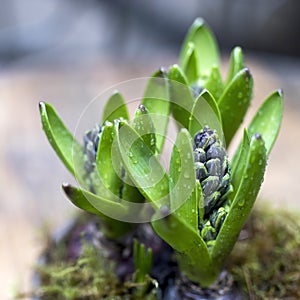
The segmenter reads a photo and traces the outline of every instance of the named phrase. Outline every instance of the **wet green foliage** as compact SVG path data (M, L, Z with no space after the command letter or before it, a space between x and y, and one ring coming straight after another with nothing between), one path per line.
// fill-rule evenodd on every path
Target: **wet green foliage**
M231 162L228 158L226 151L243 121L251 102L253 86L253 80L249 70L245 65L242 49L237 47L232 50L229 69L225 81L220 74L220 54L214 35L202 19L197 19L190 28L181 50L179 62L166 71L161 69L154 73L149 80L141 103L137 108L132 121L130 121L126 103L120 93L115 92L105 105L102 122L86 133L83 147L78 143L63 123L53 107L47 103L40 103L40 111L44 131L51 145L70 172L75 175L81 187L77 188L64 183L63 188L70 201L78 207L98 215L102 218L104 235L116 239L132 231L132 224L121 220L130 220L137 223L143 219L143 209L134 205L144 203L151 205L151 223L156 233L174 249L181 271L191 280L207 288L216 281L229 256L250 213L262 184L268 157L279 132L283 108L283 96L280 90L273 93L265 100L248 126ZM175 143L172 148L168 174L160 160L170 117L175 119L179 130ZM145 280L150 270L150 251L146 253L141 245L135 245L138 284ZM212 133L206 142L214 144L207 147L197 145L197 138L202 139L208 131Z

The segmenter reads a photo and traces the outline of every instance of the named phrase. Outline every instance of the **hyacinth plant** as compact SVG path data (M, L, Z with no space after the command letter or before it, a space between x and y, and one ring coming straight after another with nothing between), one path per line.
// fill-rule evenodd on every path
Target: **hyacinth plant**
M51 145L68 170L74 175L82 188L78 188L66 183L62 186L64 191L73 204L86 211L100 216L103 223L103 232L110 238L118 238L133 230L133 223L141 222L137 211L140 207L139 203L143 202L144 198L137 188L132 184L127 172L125 172L117 153L112 151L118 123L126 124L130 123L128 110L124 99L120 93L115 91L105 105L102 117L102 121L86 132L83 138L83 145L80 144L66 127L53 107L49 103L39 102L40 114L44 131ZM148 106L152 113L168 116L170 111L170 102L166 101L169 92L167 84L166 75L162 69L153 74L148 83L142 103L137 108L131 125L149 146L153 155L159 155L162 150L167 128L168 118L152 120L149 114ZM156 140L155 131L161 133ZM127 204L122 206L122 202ZM130 217L134 215L134 220ZM153 121L156 122L155 127ZM133 222L126 222L128 220Z
M104 233L113 240L131 232L134 223L150 221L156 234L173 248L181 273L189 279L203 287L209 287L217 280L255 202L263 180L267 159L278 134L282 116L282 91L276 91L265 100L254 116L248 127L244 129L242 139L231 160L227 157L227 149L240 126L249 107L252 96L253 81L249 69L245 67L241 47L233 48L227 77L224 81L220 74L220 59L219 50L214 36L203 20L197 19L191 27L183 44L178 65L172 65L168 71L159 70L150 78L143 98L131 122L125 102L119 93L113 94L105 106L101 123L85 134L83 146L77 142L49 103L40 103L40 111L44 130L52 146L65 165L78 180L80 188L64 184L63 189L70 200L81 209L99 215L102 220ZM160 160L169 121L171 115L178 126L178 133L172 150L168 173L161 164ZM142 259L135 258L136 266L150 272L149 258L146 266L141 263Z

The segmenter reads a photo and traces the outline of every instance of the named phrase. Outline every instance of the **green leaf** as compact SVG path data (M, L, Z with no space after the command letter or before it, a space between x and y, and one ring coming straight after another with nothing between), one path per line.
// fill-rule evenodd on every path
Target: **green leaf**
M64 183L62 187L68 197L74 205L81 209L90 213L98 215L103 216L103 213L98 211L94 206L90 204L90 203L86 198L80 189L74 187L66 183Z
M205 89L198 97L195 102L192 109L191 114L189 118L189 131L192 137L207 125L210 128L216 130L218 134L221 139L223 138L223 133L222 126L221 115L216 102L211 94Z
M266 99L257 112L252 120L248 129L250 138L256 133L260 133L264 139L267 151L268 156L270 152L278 135L281 124L283 112L283 94L281 90L278 90L273 93Z
M105 212L113 211L115 215L119 215L122 216L128 214L127 208L120 203L107 199L83 189L77 188L68 184L63 184L63 188L66 194L73 204L82 209L95 214L102 216L102 217L107 215Z
M170 96L172 103L172 109L173 115L179 126L183 127L188 128L189 121L189 117L193 106L194 100L191 89L189 88L187 80L185 76L182 71L178 65L174 65L169 69L170 89L171 94Z
M232 51L230 60L229 69L226 82L226 85L230 83L231 81L235 76L238 72L245 68L243 54L242 49L239 47L235 47Z
M265 144L268 156L270 152L277 137L280 127L282 118L283 110L283 95L280 89L269 96L264 102L261 106L252 120L248 130L250 138L256 133L260 133L265 141ZM234 155L232 162L236 162L239 156L241 150L242 144L240 144L237 149Z
M243 227L247 219L261 186L265 171L267 157L263 139L260 134L255 134L250 143L250 147L245 165L241 183L240 184L238 190L232 203L228 214L222 226L212 250L211 256L212 260L217 266L222 267L239 236L239 234Z
M170 206L168 197L169 191L169 180L168 176L160 163L136 131L127 124L125 123L118 127L116 136L121 158L126 171L130 176L135 185L150 203L151 202L154 208L159 208L164 205Z
M152 152L154 154L155 154L156 148L156 139L155 128L151 117L147 109L144 105L141 105L136 109L133 122L133 127L136 131L142 138L147 146Z
M198 208L199 224L203 224L202 223L204 219L204 215L205 211L204 206L204 197L202 192L202 188L199 180L197 180L196 183L196 196L198 204Z
M178 217L188 224L197 231L198 229L198 207L196 189L196 173L194 163L194 157L192 145L192 140L190 135L186 129L182 129L178 134L177 139L173 148L170 165L170 205L171 211L175 211Z
M134 259L134 263L136 274L136 282L141 283L143 283L147 274L149 277L151 272L152 266L152 248L149 248L145 249L145 245L141 243L140 243L135 239L134 238L133 253Z
M83 161L83 154L81 146L67 128L57 114L54 108L49 104L44 102L40 102L39 105L40 112L43 129L47 137L49 142L54 150L57 154L68 170L75 176L78 170L81 166L76 167L77 165L76 163L77 159Z
M191 84L195 82L198 78L198 71L197 66L198 68L197 62L196 53L194 45L192 42L189 42L187 46L186 54L185 55L182 68L188 80L189 84Z
M206 245L200 236L198 230L193 229L175 214L171 214L162 219L164 212L161 212L162 216L156 215L153 220L152 225L156 233L174 249L177 253L177 257L182 271L187 274L190 279L196 282L200 282L202 286L208 286L216 280L219 274L214 268Z
M116 119L123 118L128 121L129 119L129 115L124 98L122 96L119 92L115 91L106 103L104 108L102 118L102 122L108 121L112 122Z
M205 75L209 75L212 67L220 65L219 50L217 45L216 40L212 32L202 19L197 18L192 25L189 30L183 44L180 55L180 63L181 67L186 59L189 48L189 43L191 42L194 44L198 66L198 70L201 76Z
M223 129L227 146L229 145L233 137L243 120L251 101L253 84L252 76L247 68L246 68L237 73L237 74L226 88L223 93L219 100L218 105L221 113L223 125Z
M115 202L127 201L132 202L142 202L144 199L138 190L133 184L131 180L124 170L121 161L120 155L116 147L115 141L116 129L114 124L108 121L107 120L102 128L101 136L99 141L96 159L96 169L91 175L94 189L96 194ZM136 209L134 205L126 204L133 209Z
M113 161L113 159L117 160L117 157L112 155L112 146L114 139L114 125L110 122L106 122L102 129L101 136L99 141L97 154L96 157L96 166L95 173L93 177L93 183L97 194L104 196L111 200L118 201L118 198L121 198L120 191L121 184L122 182L120 178L121 176L121 164L117 161Z
M221 96L223 92L224 88L224 87L221 75L218 67L217 66L213 66L210 73L208 77L203 84L206 89L211 93L214 98L214 99L218 100Z
M124 172L124 169L121 163L121 158L115 141L116 129L115 121L113 125L111 122L106 122L103 128L99 142L98 150L96 160L96 172L92 173L93 185L96 193L112 201L120 202L124 200L125 201L138 203L143 202L144 198L139 191L134 185L129 177L128 173ZM135 210L139 207L127 203L127 206L131 206L131 210Z
M250 140L246 129L245 128L242 143L240 147L239 153L233 158L231 166L231 175L232 173L231 179L231 183L233 187L233 191L230 195L230 198L234 199L240 184L241 184L244 171L246 164L250 146Z
M63 184L63 189L69 199L73 204L79 208L91 213L98 215L105 221L103 230L104 230L106 235L113 238L123 235L131 229L131 224L122 222L116 219L112 219L106 215L111 215L110 212L112 212L115 217L121 218L128 214L128 211L126 207L119 203L111 201L102 197L96 195L87 191L73 186L69 184Z
M147 109L153 122L156 134L156 146L158 153L161 153L163 148L169 120L170 108L171 108L169 92L169 81L166 77L165 70L161 69L154 73L148 82L143 98L142 103Z

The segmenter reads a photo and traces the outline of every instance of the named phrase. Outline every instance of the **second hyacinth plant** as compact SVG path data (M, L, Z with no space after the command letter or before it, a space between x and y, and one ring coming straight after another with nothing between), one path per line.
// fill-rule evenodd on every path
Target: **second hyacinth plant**
M157 289L156 299L197 299L205 294L202 290L217 289L224 290L224 286L232 284L225 271L228 258L249 216L263 181L268 158L279 131L283 112L282 94L280 90L274 92L262 103L249 124L244 125L243 121L251 102L253 85L252 75L245 65L241 47L233 48L226 80L221 77L219 51L214 35L202 19L197 19L191 27L183 43L178 64L173 65L167 70L161 69L153 74L148 82L142 99L131 118L122 95L117 91L108 99L103 112L101 121L83 135L83 143L78 142L66 127L52 106L43 102L39 104L43 128L51 145L67 168L76 178L80 187L63 184L63 189L70 200L78 207L99 217L103 234L111 243L121 244L125 237L131 236L136 239L132 245L133 267L137 284L151 277L154 281L136 294L134 299L143 299L152 285ZM156 277L155 254L172 263L164 265L176 270L172 277L177 286L172 288L164 281ZM149 236L155 236L157 249L152 248L146 237L139 240L147 223L151 224L153 231ZM163 151L167 136L169 124L178 130L172 146ZM228 148L238 131L241 139L231 158L228 154ZM162 165L162 158L169 149L170 159L167 167ZM156 264L162 263L159 257Z

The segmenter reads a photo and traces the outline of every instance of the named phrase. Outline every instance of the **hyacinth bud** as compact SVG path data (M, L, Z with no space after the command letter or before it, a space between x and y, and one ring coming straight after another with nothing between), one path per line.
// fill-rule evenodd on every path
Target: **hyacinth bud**
M96 160L99 144L100 138L105 126L111 126L111 122L107 121L105 122L104 122L103 126L100 126L100 124L96 124L93 128L85 133L83 137L84 143L83 147L84 157L84 163L85 179L88 185L91 192L95 193L93 181L93 177L92 175L95 169L96 164ZM122 167L121 174L120 173L121 177L123 180L125 173L125 171ZM120 196L122 196L122 192L123 184L121 184L120 187ZM124 122L124 119L121 120Z
M212 226L210 221L207 221L203 227L201 229L201 235L204 241L207 242L213 240L215 240L217 233L216 229Z
M210 221L213 228L215 228L215 229L217 233L220 231L222 224L223 224L228 213L229 207L227 206L223 207L221 207L214 211L210 216Z
M204 225L199 227L199 229L201 233L202 238L207 242L215 240L221 228L221 227L225 220L228 213L229 208L227 205L224 207L220 207L212 212L210 216L209 215L209 220L206 221Z
M196 177L199 181L201 185L204 199L204 219L208 219L209 214L214 210L219 208L224 202L231 188L230 185L230 172L228 156L224 147L215 130L212 130L206 126L194 136L194 156L196 173Z
M83 148L84 152L84 168L87 176L93 172L94 171L97 152L98 150L98 146L102 130L102 128L100 124L96 124L93 129L90 130L85 133L83 138L84 140L84 144Z

